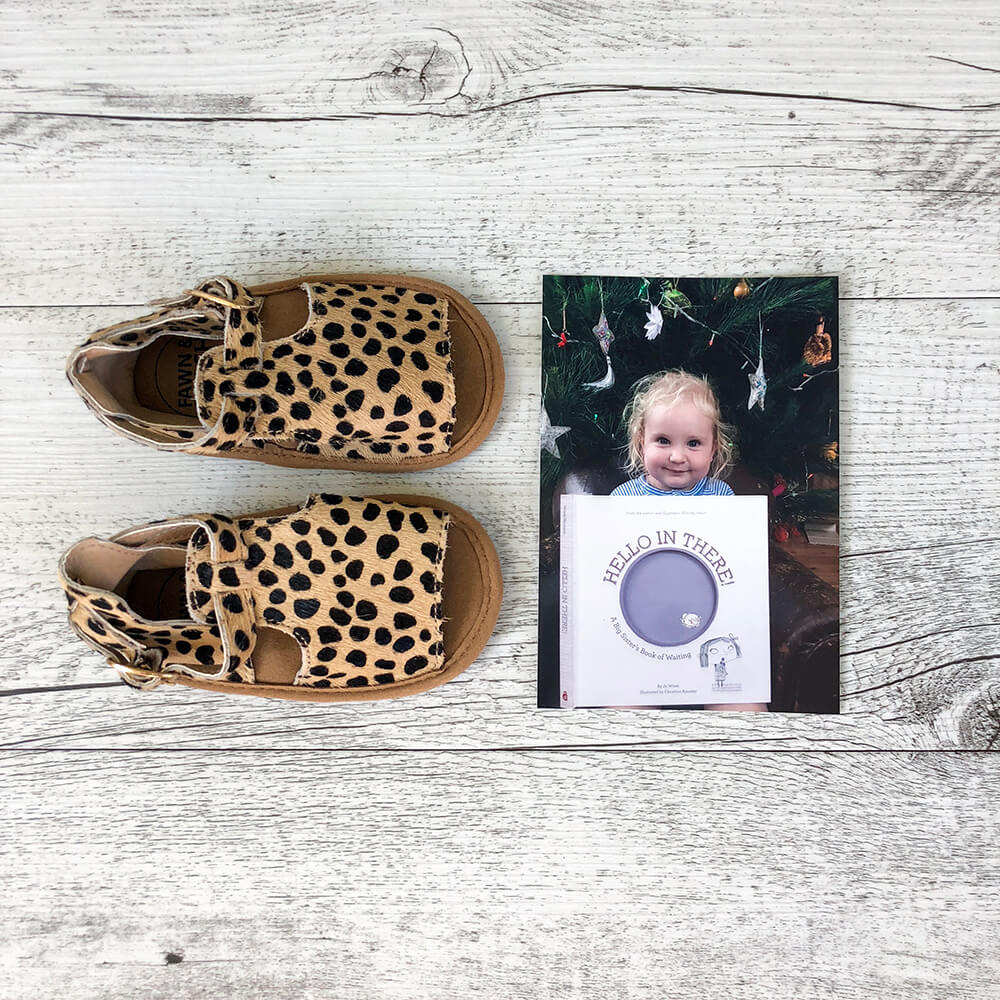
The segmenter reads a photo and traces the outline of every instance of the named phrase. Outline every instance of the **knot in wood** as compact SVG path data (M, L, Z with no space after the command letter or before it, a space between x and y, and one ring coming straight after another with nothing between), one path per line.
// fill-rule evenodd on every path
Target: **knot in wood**
M423 30L420 35L410 35L396 39L378 70L371 75L368 98L371 103L413 106L441 105L461 95L462 88L470 73L470 67L461 42L455 35L442 29L429 28Z

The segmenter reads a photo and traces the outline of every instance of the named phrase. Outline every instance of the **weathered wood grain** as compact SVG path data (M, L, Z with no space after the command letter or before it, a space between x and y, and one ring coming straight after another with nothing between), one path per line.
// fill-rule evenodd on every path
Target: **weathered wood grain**
M402 700L345 706L292 708L288 702L213 697L172 689L151 700L116 683L113 687L59 688L0 697L0 749L209 749L450 750L601 748L649 747L682 749L811 750L818 748L846 750L929 750L959 739L953 731L931 732L928 719L897 718L890 721L858 714L841 717L766 714L750 720L731 721L732 713L536 709L533 640L516 644L526 655L501 657L494 648L463 676L416 704ZM969 726L963 743L983 743L991 720L983 720L980 732Z
M868 1L850 9L804 2L731 7L694 1L671 15L654 3L635 0L614 12L592 4L507 4L489 13L470 3L407 7L407 25L386 4L297 4L278 10L255 1L224 6L180 3L159 14L143 4L8 4L0 92L0 181L7 196L0 264L6 276L3 302L29 304L134 301L192 271L254 271L269 279L294 271L359 266L451 276L481 301L532 300L541 271L682 272L818 270L842 274L845 295L990 295L998 287L994 229L982 222L996 201L1000 94L996 29L989 0L966 3L960 18L949 8Z
M69 4L11 0L4 9L5 61L0 93L6 109L122 117L310 118L379 113L468 115L519 102L541 102L556 92L623 90L704 90L711 93L954 110L987 108L998 96L995 7L987 0L965 0L959 8L894 0L862 0L848 8L799 0L728 5L695 0L667 10L652 0L631 0L612 9L592 2L536 3L518 0L486 9L470 2L408 3L405 14L387 2L290 3L279 7L257 0L216 3L177 2L160 11L134 0L110 6L98 0Z
M686 996L708 998L996 998L999 830L995 820L1000 781L992 760L975 756L593 754L555 754L7 754L0 756L0 791L6 807L0 852L5 892L0 900L0 993L8 1000L242 997L443 998L470 993L521 998Z
M996 204L1000 112L963 112L944 121L944 112L849 105L797 108L747 98L745 108L712 94L595 93L558 96L540 105L521 104L475 118L381 117L328 122L126 121L0 114L0 135L6 154L0 161L3 303L29 305L138 303L195 275L224 272L270 280L297 273L366 269L437 275L481 302L537 301L541 273L840 273L845 297L977 297L995 294L1000 278L992 210Z
M987 529L1000 515L993 456L1000 447L1000 310L994 301L842 302L843 591L842 708L849 719L782 720L689 713L577 712L569 718L534 711L539 305L483 306L501 341L508 367L508 396L499 424L481 450L455 466L401 477L312 472L157 453L112 436L85 411L62 376L62 359L88 329L130 314L129 308L0 310L0 400L4 447L18 473L0 486L5 515L0 531L11 568L0 587L0 714L0 743L5 746L140 746L147 745L428 747L539 746L652 742L761 746L950 747L995 745L1000 729L1000 625L996 613L1000 533ZM195 510L251 511L293 502L316 490L336 488L359 493L397 490L410 489L451 498L482 518L500 549L507 592L497 631L473 670L440 690L392 705L309 708L169 691L141 695L116 687L79 692L77 685L106 685L112 678L102 659L79 643L64 624L64 602L53 577L59 553L79 537ZM951 499L957 483L977 518L957 519ZM25 385L42 404L37 410L14 402Z

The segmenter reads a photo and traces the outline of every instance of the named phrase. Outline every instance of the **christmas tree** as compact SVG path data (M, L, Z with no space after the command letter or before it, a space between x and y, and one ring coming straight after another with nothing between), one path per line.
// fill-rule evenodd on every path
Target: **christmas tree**
M542 412L542 509L566 475L582 468L611 467L625 478L622 415L637 380L653 372L675 368L708 377L718 395L724 420L735 428L736 473L765 485L774 496L775 522L790 525L837 512L838 436L837 282L835 278L654 278L546 276L543 288Z

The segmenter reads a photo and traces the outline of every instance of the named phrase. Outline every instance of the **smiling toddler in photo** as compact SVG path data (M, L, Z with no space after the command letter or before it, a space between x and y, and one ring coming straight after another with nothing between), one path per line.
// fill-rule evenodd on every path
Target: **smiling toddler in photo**
M717 397L707 379L681 371L666 371L646 377L636 384L632 398L623 416L628 428L629 469L639 475L614 489L611 496L734 496L732 488L719 478L732 461L732 429L722 421ZM704 709L736 711L767 711L767 705L759 703L705 704Z
M681 371L666 371L649 376L638 383L624 415L628 428L629 467L632 472L641 474L614 489L611 496L677 495L688 496L733 495L733 490L718 477L729 465L732 455L730 443L731 431L722 421L718 401L707 380Z

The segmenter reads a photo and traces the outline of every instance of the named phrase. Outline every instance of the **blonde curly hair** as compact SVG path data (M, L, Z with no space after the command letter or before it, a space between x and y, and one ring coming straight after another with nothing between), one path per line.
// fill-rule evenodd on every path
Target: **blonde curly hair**
M669 408L681 402L688 402L712 421L714 435L713 456L709 471L710 477L719 478L729 468L733 459L733 443L735 428L722 421L718 399L708 379L679 370L668 370L648 375L634 384L632 397L623 414L623 420L628 436L628 469L633 474L644 473L643 444L646 416L651 407L661 404Z

